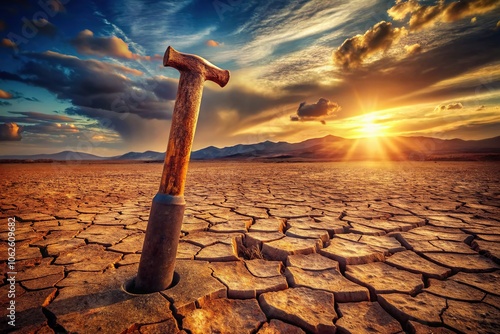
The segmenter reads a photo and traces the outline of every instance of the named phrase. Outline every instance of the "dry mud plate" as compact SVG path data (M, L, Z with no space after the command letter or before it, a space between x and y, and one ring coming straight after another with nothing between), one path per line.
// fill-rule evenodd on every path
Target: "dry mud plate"
M2 196L0 200L0 267L3 275L0 290L0 333L41 333L418 333L500 333L500 327L500 165L492 163L402 163L286 163L191 163L186 188L186 209L177 258L176 271L180 278L174 288L152 294L136 295L124 292L123 285L136 275L152 199L158 189L162 164L32 164L0 165ZM14 282L8 263L8 219L15 220L16 256ZM9 310L11 290L15 290L15 327L10 325Z

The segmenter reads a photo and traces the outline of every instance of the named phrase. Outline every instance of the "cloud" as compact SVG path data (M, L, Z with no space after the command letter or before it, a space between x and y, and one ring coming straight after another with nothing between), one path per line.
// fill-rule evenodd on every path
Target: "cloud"
M410 0L406 1L400 0L396 0L396 4L387 11L390 17L398 21L402 21L409 15L420 10L422 7L417 0ZM426 15L431 16L430 10Z
M157 59L160 57L156 55L154 57L148 56L141 56L130 51L127 43L120 38L115 36L109 37L94 37L94 34L91 30L85 29L78 34L76 38L72 39L71 43L80 54L94 55L102 57L106 56L124 59L145 60Z
M5 124L0 124L0 141L20 141L22 138L21 134L22 128L20 127L15 123L3 123Z
M406 45L405 48L406 53L410 56L410 55L414 55L422 52L422 48L420 44L416 43L417 44L410 45Z
M44 134L48 135L53 134L57 135L78 133L81 131L73 124L49 123L38 123L40 124L29 125L23 126L23 133L29 133ZM29 136L25 136L26 138Z
M446 104L448 105L441 104L437 106L436 105L435 111L440 112L438 111L451 110L455 110L462 109L464 108L462 104L463 103L457 102L456 103Z
M41 18L37 20L28 21L32 24L37 28L40 34L52 37L56 35L57 31L57 30L56 26L51 23L47 20L43 18Z
M500 19L496 24L496 29L500 29Z
M307 121L320 119L320 118L329 116L341 110L341 107L337 103L331 102L324 98L320 98L317 103L311 104L306 104L306 102L302 102L297 110L297 114L290 117L291 121ZM322 123L324 124L324 119Z
M12 104L12 103L5 101L0 101L0 106L11 106Z
M64 6L61 1L57 0L49 0L48 2L47 0L47 5L49 5L54 12L65 12L66 10Z
M27 53L23 55L28 60L20 70L18 75L5 72L0 72L0 79L19 81L44 88L55 94L59 99L68 100L76 107L84 107L108 110L118 113L132 113L147 119L167 119L169 105L163 98L159 97L153 92L157 84L155 80L143 81L133 81L122 73L139 75L143 72L120 65L112 64L95 60L82 60L76 57L49 51L42 53Z
M5 38L3 38L0 45L3 47L8 48L16 49L17 47L17 46L14 42L9 39Z
M163 76L156 76L148 79L146 81L147 86L151 88L152 92L159 98L165 100L175 100L176 98L178 84L178 80L177 80Z
M459 103L453 103L446 106L446 109L450 110L453 109L463 109L463 107L462 103L458 102Z
M34 97L25 97L23 93L16 91L12 91L12 93L8 93L0 89L0 98L6 98L10 99L15 100L23 99L32 102L41 102L40 100ZM0 74L0 80L2 77L1 72ZM9 96L10 94L10 97L2 97L5 96Z
M419 30L430 27L439 22L454 22L467 17L479 15L487 13L499 7L500 3L498 0L468 0L456 1L448 3L441 1L434 5L422 5L416 0L409 0L407 1L397 0L396 4L388 10L388 14L394 19L400 21L404 20L408 16L410 16L409 23L410 30Z
M392 23L383 21L376 24L363 35L357 35L344 41L342 45L333 53L333 59L336 65L346 68L354 68L360 66L365 59L378 52L387 50L402 37L406 35L407 31L404 27L400 28L393 28Z
M6 28L6 24L4 20L0 20L0 31L4 31Z
M76 57L48 51L43 53L25 53L21 56L24 62L17 75L6 72L0 72L0 79L16 81L47 89L59 99L69 101L74 107L67 109L67 114L82 116L89 119L106 123L106 128L117 132L125 142L130 140L146 144L146 138L150 143L156 140L153 136L158 136L161 129L165 133L165 123L170 120L177 89L177 80L159 76L146 79L136 76L131 78L123 74L142 74L142 72L121 65L113 64L93 59L83 60ZM27 117L32 120L62 122L68 121L57 115L45 116L31 112L15 112L4 121L12 121L25 122ZM159 125L153 130L146 125L152 121Z
M165 120L145 119L135 114L120 114L109 110L94 108L80 107L67 108L65 112L70 115L79 115L97 121L95 126L100 129L109 132L113 132L119 135L122 143L126 143L130 149L135 145L140 145L136 148L142 150L149 149L153 146L160 144L163 146L166 145L168 138L169 121Z
M25 117L26 117L24 121L17 121L20 122L35 122L39 121L58 122L71 122L69 123L75 122L75 119L64 115L58 115L35 112L27 111L29 112L21 111L11 111L8 113L12 114L21 115Z
M207 41L206 42L205 44L210 47L218 47L223 45L223 43L218 42L212 39L211 39Z
M368 109L377 110L417 103L432 103L436 105L443 100L456 100L461 99L465 96L474 96L478 93L491 92L500 84L500 79L495 75L491 76L491 81L482 85L480 80L489 74L480 70L489 66L494 69L500 56L500 44L498 44L498 33L486 25L471 29L465 29L457 28L452 39L436 37L441 43L429 44L425 51L413 57L385 57L348 71L337 70L334 77L340 82L324 88L320 84L316 89L317 94L330 94L337 97L337 101L343 108L338 118ZM460 61L450 61L450 59L459 59Z
M443 18L443 21L448 22L453 22L469 16L484 14L496 8L500 7L500 2L497 0L475 0L465 1L463 0L450 3L445 7Z
M0 89L0 99L12 99L13 97L14 96L10 93Z

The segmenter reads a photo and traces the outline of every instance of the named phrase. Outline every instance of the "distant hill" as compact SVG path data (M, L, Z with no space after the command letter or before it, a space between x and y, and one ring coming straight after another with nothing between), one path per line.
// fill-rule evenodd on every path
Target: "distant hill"
M329 135L324 137L306 140L298 143L278 142L267 141L255 144L241 144L229 147L219 148L212 146L191 153L191 160L255 160L278 161L329 161L358 160L494 160L500 160L500 136L493 138L481 140L467 140L456 139L446 140L427 137L395 137L348 139ZM21 155L0 156L0 160L4 162L13 161L105 161L163 161L166 153L151 151L141 152L130 152L116 157L102 157L85 153L69 151L65 151L53 154Z
M64 161L87 160L95 161L109 159L98 156L86 153L70 151L62 151L62 152L51 154L24 155L10 155L0 156L0 160L45 160Z
M152 151L147 151L142 153L136 152L130 152L117 157L112 158L115 160L131 160L152 161L163 161L165 157L165 153L158 152Z
M459 139L445 140L427 137L398 137L347 139L330 135L322 138L310 139L299 143L275 142L268 141L256 144L238 145L222 148L209 147L193 152L191 156L192 160L214 160L218 159L245 160L285 160L292 161L297 160L301 161L318 160L330 161L349 160L500 160L500 136L483 140L467 141Z
M130 152L119 156L107 157L103 157L80 152L68 151L58 152L60 153L48 154L26 155L12 155L0 156L0 160L9 160L40 161L128 161L132 160L137 161L164 161L165 153L151 151L147 151L142 153L136 152Z

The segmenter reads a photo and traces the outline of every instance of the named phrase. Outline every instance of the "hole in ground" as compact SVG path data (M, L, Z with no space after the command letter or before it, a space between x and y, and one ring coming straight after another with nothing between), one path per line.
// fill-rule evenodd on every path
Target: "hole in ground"
M133 295L137 295L148 294L158 292L158 291L152 291L154 292L146 291L148 292L137 289L135 284L136 278L136 276L135 276L125 282L122 286L122 290L129 294ZM174 272L173 279L171 285L166 289L165 290L167 290L172 288L178 284L180 280L180 275L176 272ZM164 290L160 290L160 291L164 291Z

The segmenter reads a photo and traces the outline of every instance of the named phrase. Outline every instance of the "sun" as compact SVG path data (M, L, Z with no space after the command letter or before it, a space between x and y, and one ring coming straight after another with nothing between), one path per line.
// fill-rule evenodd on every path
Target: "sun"
M376 119L373 114L367 114L360 117L359 122L358 135L361 137L381 137L385 136L386 127L379 123L378 124Z

